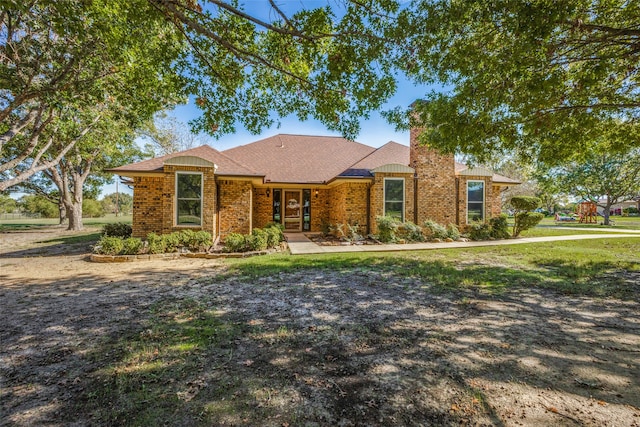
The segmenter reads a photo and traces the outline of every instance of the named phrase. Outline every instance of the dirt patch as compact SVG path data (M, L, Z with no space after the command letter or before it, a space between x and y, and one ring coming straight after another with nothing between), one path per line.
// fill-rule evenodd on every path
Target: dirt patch
M226 274L228 269L222 261L195 259L119 264L87 263L85 255L59 253L53 256L0 258L0 364L2 425L79 425L146 424L136 413L127 413L127 401L108 401L102 394L114 387L162 388L167 402L179 402L180 413L171 413L173 425L459 425L640 425L640 301L620 301L568 296L537 289L517 289L495 296L478 291L448 292L412 278L358 267L336 271L310 268L258 279ZM131 377L144 382L122 385L132 358L127 342L153 342L151 325L168 312L180 312L194 304L201 308L199 322L215 316L215 323L233 329L226 340L219 337L187 365L176 359L163 361L177 373L164 383L158 383L157 371ZM194 319L171 320L166 331L182 327ZM615 280L640 281L636 272L625 272ZM18 250L33 249L26 238ZM119 366L119 377L107 369Z

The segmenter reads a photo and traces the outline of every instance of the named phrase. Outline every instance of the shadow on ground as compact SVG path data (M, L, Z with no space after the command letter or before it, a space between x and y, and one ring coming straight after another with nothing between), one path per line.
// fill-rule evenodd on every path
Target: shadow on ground
M145 268L129 271L115 279L89 271L64 280L40 280L0 287L0 298L5 306L0 316L3 393L1 411L6 422L16 425L51 423L154 425L162 422L174 425L451 425L467 424L514 425L633 425L640 420L640 308L637 299L619 300L571 296L537 287L539 271L518 271L518 287L501 286L501 281L516 274L503 267L479 267L471 270L463 287L451 288L445 277L460 277L460 268L434 261L418 261L393 267L390 261L377 260L369 264L345 260L332 267L318 259L301 268L272 270L266 265L260 274L237 267L232 275L222 266L205 270ZM474 283L471 276L482 276Z

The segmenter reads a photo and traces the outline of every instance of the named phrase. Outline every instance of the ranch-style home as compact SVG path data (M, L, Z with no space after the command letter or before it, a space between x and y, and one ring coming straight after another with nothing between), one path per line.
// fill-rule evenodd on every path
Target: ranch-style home
M483 168L470 168L455 162L453 155L444 155L417 143L418 129L410 132L410 147L392 141L378 148L336 137L281 134L220 152L206 145L176 153L115 168L111 172L131 179L133 186L133 236L144 237L150 232L165 233L183 229L205 230L223 239L230 232L249 234L252 229L273 222L282 224L287 232L320 232L329 224L345 224L358 225L363 233L376 233L376 216L389 215L419 224L430 218L441 224L455 223L461 226L499 214L501 209L501 191L518 182Z

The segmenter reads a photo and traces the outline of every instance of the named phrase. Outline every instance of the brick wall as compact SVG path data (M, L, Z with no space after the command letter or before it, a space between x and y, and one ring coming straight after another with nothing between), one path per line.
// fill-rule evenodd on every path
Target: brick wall
M491 187L491 196L492 200L491 205L491 209L490 213L491 217L499 216L502 212L502 198L501 194L502 192L502 188L493 184Z
M220 233L222 240L226 234L232 232L246 234L250 233L253 227L252 220L252 185L250 181L218 180L219 196Z
M133 208L133 221L132 225L133 231L132 236L137 237L144 238L147 234L152 232L161 233L163 225L163 195L164 177L134 177Z
M417 138L422 129L413 128L410 132L410 166L415 169L418 179L418 186L417 221L419 226L428 218L442 224L448 224L456 221L456 209L455 166L454 155L442 154L429 147L418 145Z
M343 183L331 188L328 196L329 210L329 222L334 225L337 224L349 224L354 225L357 223L360 227L362 233L366 233L367 223L367 203L368 199L367 194L370 181L360 183L358 182L349 182Z
M216 235L216 213L215 209L216 197L216 188L213 168L180 166L165 166L164 175L156 177L134 177L133 216L133 236L144 238L150 232L161 234L188 228L196 230L204 230ZM201 172L203 177L202 226L175 226L175 175L176 171L195 172Z
M271 189L268 198L266 194L266 188L253 188L252 201L253 199L253 228L263 228L267 224L273 221L273 189Z
M405 194L404 217L405 221L414 221L414 178L413 174L407 173L376 173L373 183L370 188L370 202L371 204L369 220L371 233L377 233L377 226L376 217L384 215L384 178L404 178Z

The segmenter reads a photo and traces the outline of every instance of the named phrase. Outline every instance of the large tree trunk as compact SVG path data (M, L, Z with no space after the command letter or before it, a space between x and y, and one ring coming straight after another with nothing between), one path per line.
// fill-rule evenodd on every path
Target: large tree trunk
M610 213L612 204L613 204L611 199L607 197L607 202L604 207L603 214L603 220L604 218L603 224L606 225L610 225Z
M67 213L69 222L68 226L68 230L78 231L83 230L82 211L82 196L80 196L79 205L76 199L67 207Z
M59 224L61 225L66 224L68 219L67 214L67 210L63 201L61 197L58 202L59 214Z

